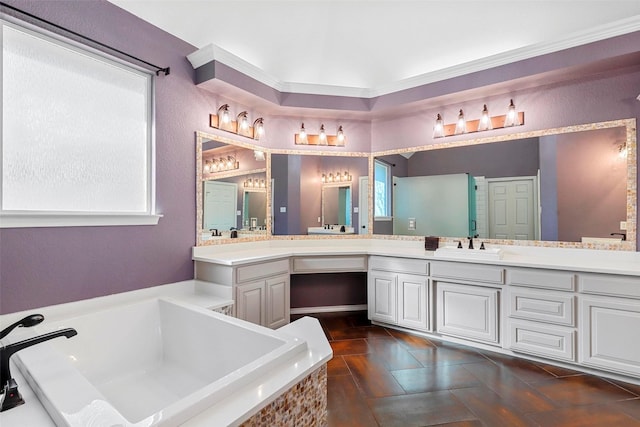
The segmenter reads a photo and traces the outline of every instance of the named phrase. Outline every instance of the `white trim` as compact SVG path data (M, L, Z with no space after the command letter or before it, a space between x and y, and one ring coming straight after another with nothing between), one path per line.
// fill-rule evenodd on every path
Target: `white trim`
M59 214L46 213L42 214L29 213L23 214L8 214L4 213L0 215L0 228L19 228L42 227L59 227L82 226L117 226L140 225L157 225L160 218L164 215L158 214L67 214L63 213Z
M367 98L372 98L460 76L519 61L610 38L635 32L640 30L640 14L582 31L576 32L562 39L550 42L543 42L520 48L450 67L445 68L413 77L370 88L298 83L281 81L252 64L213 44L208 45L187 56L194 69L215 60L251 77L260 82L281 92Z
M290 314L301 314L318 313L335 312L358 311L367 310L367 304L359 304L355 305L348 305L326 306L310 307L290 308Z

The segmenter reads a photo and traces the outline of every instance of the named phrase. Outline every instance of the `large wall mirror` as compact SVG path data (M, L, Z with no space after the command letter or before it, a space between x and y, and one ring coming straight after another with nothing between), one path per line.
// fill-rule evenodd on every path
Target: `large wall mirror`
M266 238L269 226L268 193L269 184L267 174L268 156L256 147L223 137L196 132L197 185L197 243L202 244L214 240L229 239L233 237L240 239L255 239Z
M368 173L368 154L342 155L318 154L286 154L272 153L271 158L271 175L273 183L273 235L363 234L367 232L368 218L368 210L365 205L363 212L361 200L367 199Z
M399 236L437 236L451 238L464 238L472 235L502 243L516 244L520 241L544 241L546 246L585 247L636 250L637 169L635 119L629 119L542 131L453 143L443 143L418 149L374 153L373 220L374 234L391 234Z

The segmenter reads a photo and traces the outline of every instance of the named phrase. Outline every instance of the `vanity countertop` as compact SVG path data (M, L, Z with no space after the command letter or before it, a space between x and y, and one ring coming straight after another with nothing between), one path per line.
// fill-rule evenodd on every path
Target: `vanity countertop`
M218 425L237 425L262 407L264 403L272 400L330 360L332 356L332 350L317 319L304 317L277 330L279 332L307 341L307 351L294 356L288 363L277 367L268 374L258 378L188 421L182 425L190 427ZM230 288L196 280L182 282L54 306L40 308L34 310L45 315L45 320L62 320L84 312L102 309L155 297L167 297L209 308L214 308L233 304L233 300L225 295ZM54 423L40 402L17 366L11 360L11 370L26 403L0 414L0 424L4 427L21 427L25 426L54 427ZM7 324L35 311L30 311L0 315L1 324Z
M434 252L424 250L424 243L420 241L380 239L335 238L331 239L271 240L256 242L194 247L192 253L194 261L208 262L222 265L233 266L299 256L329 256L372 255L411 258L433 261L451 261L519 267L570 270L583 272L640 276L640 252L591 250L587 249L552 248L528 246L500 246L504 254L502 259L488 260L435 257Z

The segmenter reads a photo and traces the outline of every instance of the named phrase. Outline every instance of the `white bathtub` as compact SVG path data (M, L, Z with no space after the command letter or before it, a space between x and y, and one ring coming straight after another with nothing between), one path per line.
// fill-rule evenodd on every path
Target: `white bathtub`
M180 424L277 366L307 349L306 342L256 325L166 298L158 298L67 319L56 323L44 323L31 329L33 335L68 327L76 328L78 335L70 339L57 338L16 353L13 359L57 425L62 426L171 426Z

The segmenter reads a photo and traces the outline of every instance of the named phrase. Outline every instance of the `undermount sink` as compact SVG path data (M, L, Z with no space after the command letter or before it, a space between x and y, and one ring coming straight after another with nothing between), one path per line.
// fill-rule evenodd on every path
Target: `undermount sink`
M35 328L34 334L63 327L74 327L79 334L72 339L52 341L22 351L14 356L15 362L54 421L59 426L156 426L179 425L262 375L307 349L306 341L283 335L269 329L167 298L156 298L63 320L59 322L46 322Z
M435 250L434 256L437 257L459 259L471 259L494 260L498 260L502 259L503 255L502 249L498 248L474 249L462 248L458 248L454 246L448 247L441 247Z

